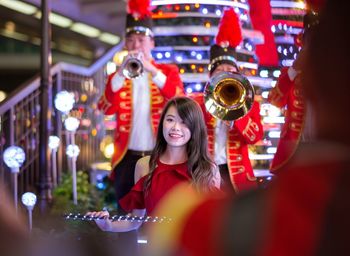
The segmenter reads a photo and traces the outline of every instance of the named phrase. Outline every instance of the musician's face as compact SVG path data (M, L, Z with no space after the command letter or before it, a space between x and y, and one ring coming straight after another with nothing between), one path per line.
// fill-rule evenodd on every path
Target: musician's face
M154 47L154 39L149 36L142 34L131 33L126 37L125 46L128 51L138 51L143 53L143 54L146 58L150 58L151 56L151 51Z
M189 128L183 121L179 115L177 110L175 106L170 106L165 115L165 117L163 121L163 135L165 139L168 144L168 147L186 147L186 145L190 139L191 137L191 132Z
M218 73L226 71L227 72L238 72L237 68L234 66L230 64L225 63L221 63L223 64L218 65L214 71L213 71L211 75L213 76Z

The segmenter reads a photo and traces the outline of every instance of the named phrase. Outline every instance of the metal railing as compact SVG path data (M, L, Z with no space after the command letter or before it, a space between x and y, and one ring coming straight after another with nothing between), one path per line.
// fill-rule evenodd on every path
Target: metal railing
M76 101L72 114L79 117L81 124L76 133L75 140L76 144L80 146L80 153L78 157L76 165L78 170L86 170L90 168L90 164L104 159L99 147L100 142L104 135L103 120L103 114L98 111L97 106L97 102L103 90L106 76L105 71L105 66L108 61L111 60L114 54L122 48L120 44L111 49L111 50L88 68L65 63L58 63L50 69L52 84L50 87L52 97L51 101L54 102L54 98L57 92L64 90L74 93ZM19 194L27 190L35 191L40 186L39 171L39 147L40 143L47 143L39 140L40 112L42 110L40 106L40 79L39 76L21 86L8 97L5 101L0 103L0 186L4 186L9 189L11 182L11 173L9 169L5 164L3 160L3 152L9 146L14 145L22 147L26 155L26 160L21 168L18 177L18 190ZM61 113L54 108L44 111L51 111L52 122L52 129L49 134L55 135L61 138L61 145L58 150L56 158L57 160L57 178L60 179L62 172L69 171L69 166L65 156L65 150L67 138L66 133L63 126ZM42 170L40 171L52 172L52 170Z

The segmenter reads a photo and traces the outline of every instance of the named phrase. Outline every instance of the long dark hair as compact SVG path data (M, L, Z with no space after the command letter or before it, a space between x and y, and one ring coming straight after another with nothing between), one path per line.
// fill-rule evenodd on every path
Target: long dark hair
M174 97L168 102L164 108L161 116L157 134L156 144L151 156L149 164L150 171L145 184L145 193L149 189L153 173L157 165L157 161L161 155L166 151L167 143L163 135L163 123L166 113L171 106L175 106L178 112L180 117L190 130L191 132L191 137L187 144L188 166L188 172L192 178L192 183L197 190L202 191L208 191L213 189L214 185L214 170L216 166L209 155L207 137L207 131L202 110L197 102L187 97Z

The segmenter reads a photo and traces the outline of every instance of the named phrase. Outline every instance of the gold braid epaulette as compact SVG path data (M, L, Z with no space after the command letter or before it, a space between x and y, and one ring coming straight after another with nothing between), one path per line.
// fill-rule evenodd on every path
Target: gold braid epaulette
M104 112L106 112L108 108L112 106L112 105L107 99L105 95L106 94L103 94L100 99L99 102L99 108Z
M247 136L248 137L250 141L254 141L256 138L256 132L260 131L259 130L259 126L251 119L249 119L248 123L243 131L243 134Z

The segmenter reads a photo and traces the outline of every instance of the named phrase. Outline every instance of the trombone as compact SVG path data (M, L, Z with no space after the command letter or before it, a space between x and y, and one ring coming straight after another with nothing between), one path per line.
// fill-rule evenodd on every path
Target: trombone
M239 73L233 72L221 72L216 75L214 75L206 85L204 89L204 100L205 106L208 112L215 117L222 120L231 122L245 116L250 110L253 104L255 91L253 87L250 83L248 79Z

